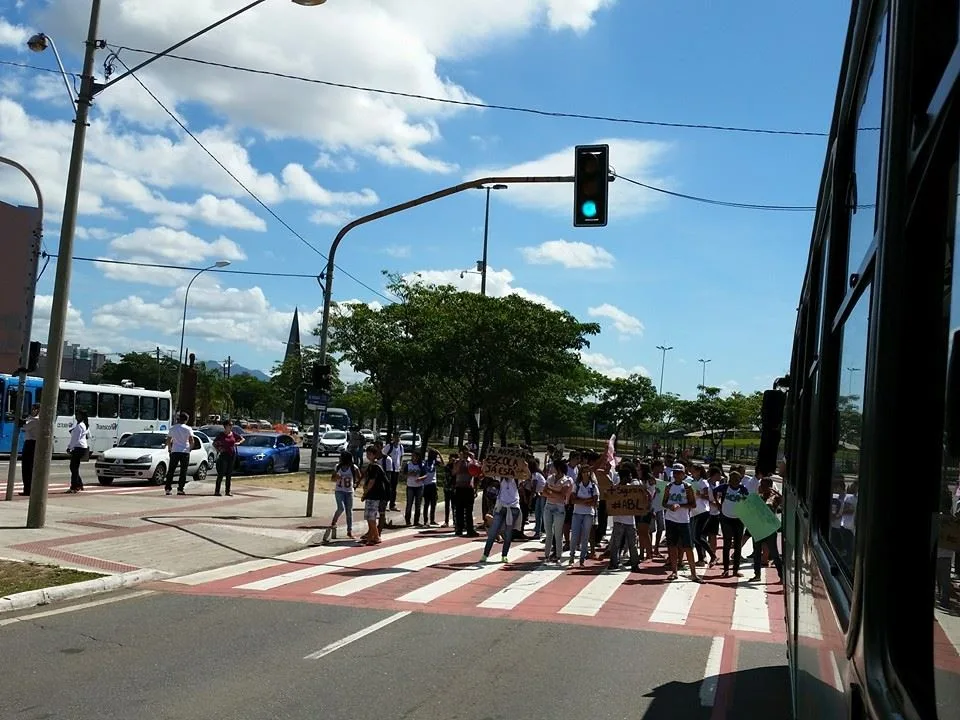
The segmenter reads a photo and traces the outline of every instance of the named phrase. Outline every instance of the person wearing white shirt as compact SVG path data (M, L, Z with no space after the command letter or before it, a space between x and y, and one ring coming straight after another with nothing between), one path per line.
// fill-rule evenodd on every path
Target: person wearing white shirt
M617 570L619 566L621 553L625 542L630 555L632 572L639 572L639 555L637 545L636 520L633 514L620 516L612 516L613 526L608 550L609 554L608 570ZM635 467L630 463L621 463L619 473L612 474L611 481L614 485L627 485L639 487L641 484Z
M177 495L185 495L185 489L188 466L195 436L193 430L187 423L189 417L187 413L181 412L178 416L178 423L172 426L168 432L167 444L170 460L166 478L165 495L171 495L173 478L179 467L179 474Z
M684 552L691 569L691 579L695 582L703 582L696 572L690 527L690 512L696 508L696 495L687 479L685 467L682 463L675 463L673 467L673 480L665 489L662 503L664 510L668 555L671 571L668 580L675 580L678 576L679 555Z
M40 404L33 404L30 414L23 422L24 441L21 458L21 467L23 490L19 494L23 496L29 496L31 491L35 451L40 429L39 418Z
M513 529L521 513L520 502L520 492L517 479L501 476L496 504L481 558L481 562L486 562L496 539L503 528L503 543L501 553L501 561L506 563L513 536Z
M573 504L569 564L573 564L575 558L577 546L580 546L580 555L579 566L584 567L589 551L589 546L592 528L596 515L599 498L599 491L594 474L589 468L583 466L578 474L578 478L571 495L571 500Z
M564 521L568 497L573 487L573 483L567 472L567 462L561 458L552 462L552 473L546 479L543 490L543 495L545 499L544 512L544 525L545 547L544 562L548 562L552 559L559 563L562 557Z
M394 433L391 442L383 448L383 455L390 458L392 467L387 471L387 475L390 481L391 491L389 501L389 509L393 511L398 511L396 503L399 478L399 472L402 463L403 449L399 433Z
M710 555L710 567L716 564L716 556L707 538L707 527L711 516L710 512L715 503L711 487L703 467L698 465L693 465L693 486L696 497L696 507L691 510L691 529L699 566L703 567L706 563L706 556Z
M65 492L74 494L84 490L83 482L79 472L80 464L86 459L89 448L88 440L89 434L89 422L87 414L79 409L75 415L75 423L71 430L67 450L70 456L70 488Z
M531 474L530 485L534 499L534 540L538 541L542 539L544 524L544 510L546 503L546 499L543 493L546 482L544 475L540 471L539 460L533 459L528 462L528 468Z

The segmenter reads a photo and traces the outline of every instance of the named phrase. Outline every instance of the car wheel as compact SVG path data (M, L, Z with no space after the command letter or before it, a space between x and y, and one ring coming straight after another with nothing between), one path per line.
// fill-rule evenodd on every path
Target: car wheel
M266 474L275 474L275 464L273 458L270 458L266 466L266 471L265 469Z
M300 455L298 452L295 457L291 463L289 469L290 472L298 472L300 468Z
M194 480L198 482L202 482L206 479L208 468L208 462L202 461L199 466L194 476Z
M157 466L155 470L151 479L151 483L154 485L159 485L164 484L166 477L166 468L165 464L161 462Z
M112 485L114 481L114 478L103 476L97 475L98 484L106 486Z
M216 463L216 457L214 453L210 453L208 456L208 468L210 467L214 467Z

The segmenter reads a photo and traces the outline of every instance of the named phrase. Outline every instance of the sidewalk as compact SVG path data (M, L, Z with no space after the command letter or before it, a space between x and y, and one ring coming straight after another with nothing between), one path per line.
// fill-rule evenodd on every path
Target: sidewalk
M305 518L306 494L298 491L260 488L253 483L236 483L232 497L214 497L212 482L188 483L185 496L165 496L162 487L131 488L132 492L64 494L55 491L49 495L46 526L41 529L25 529L28 498L16 496L13 502L0 502L0 559L24 560L116 575L142 569L158 570L174 576L227 565L245 560L270 557L319 543L336 507L333 494L316 493L313 518Z

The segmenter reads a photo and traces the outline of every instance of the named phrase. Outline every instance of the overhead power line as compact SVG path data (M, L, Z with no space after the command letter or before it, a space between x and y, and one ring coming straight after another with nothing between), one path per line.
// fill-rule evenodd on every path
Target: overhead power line
M770 205L764 204L748 203L725 201L697 196L664 189L613 172L614 177L634 185L659 193L679 198L717 206L745 209L771 211L802 212L812 212L816 210L816 206Z
M206 272L233 275L268 277L310 279L316 281L318 276L308 274L237 270L232 270L217 268L208 269L203 267L199 267L123 260L106 258L78 256L72 256L72 260L76 261L101 263L111 265L151 268L158 268L182 271L198 271L205 270ZM43 258L58 258L56 254L43 253Z
M140 86L183 131L233 180L258 204L295 237L300 240L303 244L325 260L327 256L298 232L269 206L228 168L203 143L140 79L135 73L129 74ZM339 265L334 265L342 273L369 291L386 300L392 302L391 298L367 284L343 268ZM112 48L113 52L112 57L129 72L129 68L117 54L117 51Z

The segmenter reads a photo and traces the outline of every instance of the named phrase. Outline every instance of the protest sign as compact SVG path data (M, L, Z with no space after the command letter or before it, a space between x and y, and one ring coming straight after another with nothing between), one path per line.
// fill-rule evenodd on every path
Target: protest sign
M483 475L493 477L505 477L512 478L522 481L529 479L531 475L527 463L527 452L519 448L494 447L490 449L482 464Z
M939 548L960 553L960 519L944 514L939 517L940 523L938 540Z
M628 515L645 515L650 512L651 499L648 490L642 485L619 485L609 487L604 493L603 498L606 503L607 512L609 516Z
M780 520L761 497L756 494L750 493L734 505L737 517L741 519L744 525L754 539L759 540L767 538L777 532L780 528Z

